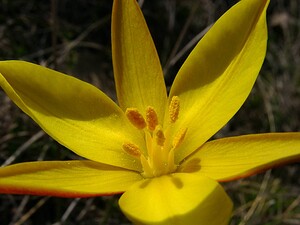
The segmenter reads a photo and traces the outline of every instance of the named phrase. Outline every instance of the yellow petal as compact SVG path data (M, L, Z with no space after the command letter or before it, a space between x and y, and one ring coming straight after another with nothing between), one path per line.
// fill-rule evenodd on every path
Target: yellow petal
M98 89L91 85L74 78L46 68L26 62L18 61L2 61L0 64L0 85L11 99L27 114L31 117L52 137L60 143L79 155L95 161L136 170L140 170L140 164L134 159L123 152L122 147L123 142L132 142L137 144L138 136L131 130L131 126L122 111L117 105Z
M112 24L112 44L113 64L118 100L120 105L123 110L130 107L135 107L141 112L145 112L147 106L152 106L156 111L159 116L160 123L162 121L167 98L163 75L160 63L154 44L139 6L136 0L115 0L113 5Z
M296 161L300 161L300 133L272 133L268 134L261 134L240 136L220 139L206 143L194 154L181 165L181 171L194 173L212 178L219 181L225 181L237 179L259 173L271 168Z
M46 161L40 162L22 163L0 168L0 193L19 194L47 195L51 196L70 197L87 197L120 193L124 192L134 183L142 179L142 178L138 173L103 164L90 161Z
M119 203L122 210L125 214L134 224L141 225L198 225L202 224L217 225L224 225L228 223L231 214L232 206L231 201L220 185L213 180L202 176L197 176L190 174L178 173L141 181L135 184L121 196Z
M174 96L179 96L181 105L179 116L176 126L180 129L182 127L188 127L188 131L185 138L185 142L178 151L177 163L199 147L228 122L241 106L249 94L261 67L265 56L267 39L266 16L266 11L269 1L267 0L242 0L234 6L221 17L197 45L185 62L177 75L171 90L170 97Z

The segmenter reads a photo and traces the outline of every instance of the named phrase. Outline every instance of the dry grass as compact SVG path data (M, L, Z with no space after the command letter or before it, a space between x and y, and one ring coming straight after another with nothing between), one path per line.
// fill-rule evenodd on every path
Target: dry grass
M94 84L115 98L110 49L110 25L111 1L80 1L76 3L66 0L46 2L42 1L8 1L2 0L0 4L0 59L24 59L42 64L76 76ZM259 78L250 96L240 111L215 137L219 137L250 133L256 133L274 131L300 131L300 4L298 0L272 0L268 13L269 29L269 44L267 56ZM187 54L206 29L235 1L216 0L212 2L208 0L177 1L173 0L155 1L145 0L140 2L157 46L165 72L167 85L170 85L177 71ZM245 179L223 184L234 201L235 209L231 225L300 225L300 195L299 164L293 164ZM110 224L130 224L120 212L117 204L118 196L86 199L64 199L47 197L0 195L0 217L1 225L62 224ZM0 165L7 165L23 161L72 159L75 155L58 144L46 135L25 115L17 109L1 90L0 95Z

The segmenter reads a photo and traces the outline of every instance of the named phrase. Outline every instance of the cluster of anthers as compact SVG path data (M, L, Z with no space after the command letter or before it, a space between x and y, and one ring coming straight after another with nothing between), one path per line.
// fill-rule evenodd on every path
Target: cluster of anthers
M127 108L125 114L131 124L138 129L143 131L146 144L146 150L142 151L140 147L133 143L123 143L123 151L140 160L143 170L142 176L147 177L156 177L174 172L177 168L174 158L174 154L175 150L183 141L187 131L187 129L180 130L174 137L171 133L172 126L178 119L180 107L179 96L173 96L169 105L169 121L164 129L159 123L157 114L154 108L150 106L146 107L145 117L135 108Z

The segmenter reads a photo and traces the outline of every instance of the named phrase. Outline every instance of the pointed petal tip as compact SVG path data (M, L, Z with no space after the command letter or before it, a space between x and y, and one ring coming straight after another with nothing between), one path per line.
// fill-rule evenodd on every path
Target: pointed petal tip
M154 107L158 114L160 123L164 114L164 110L167 100L167 96L161 64L153 41L142 12L136 0L131 0L129 1L114 1L112 17L112 47L113 65L118 101L121 107L124 111L128 108L133 107L137 108L140 112L144 112L148 106Z
M185 115L179 118L176 127L188 126L189 132L185 139L188 144L178 149L179 154L175 155L178 162L179 162L189 155L210 138L228 122L240 108L248 96L253 86L261 68L266 54L267 40L266 11L269 1L265 0L242 0L231 8L217 21L200 41L188 57L180 69L171 88L170 96L178 96L181 100L181 114Z
M82 81L76 78L35 64L23 61L12 60L12 61L0 61L0 84L9 97L15 104L35 121L44 131L61 144L77 154L88 159L96 161L139 171L142 166L135 160L123 152L121 146L126 141L144 143L141 136L130 126L122 110L107 96L97 88L90 84Z
M295 162L300 162L300 132L295 132L293 133L278 133L256 134L231 137L219 139L205 143L199 150L181 165L182 170L187 170L193 173L210 177L211 178L222 182L234 180L250 176L255 174L260 173L272 168L281 166Z
M122 193L128 189L133 184L141 180L142 178L140 174L135 172L91 161L85 160L79 161L73 160L71 161L47 161L20 163L0 168L0 193L13 194L25 194L46 196L69 197L67 198L78 197L90 197L117 194Z

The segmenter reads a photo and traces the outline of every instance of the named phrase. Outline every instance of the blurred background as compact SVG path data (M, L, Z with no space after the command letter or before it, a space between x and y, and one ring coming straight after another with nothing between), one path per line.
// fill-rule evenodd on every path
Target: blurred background
M112 0L91 0L87 1L55 0L44 1L0 0L0 60L20 59L40 64L77 77L93 84L115 99L115 95L111 56L110 29ZM242 134L282 131L300 131L300 0L272 0L268 12L268 22L269 36L267 56L259 77L248 99L236 115L215 137L217 138ZM209 26L237 1L233 0L165 0L161 1L139 0L141 6L158 51L164 71L167 87L171 85L174 77L190 51L207 30ZM222 184L234 201L235 208L231 225L289 225L300 224L300 164L296 163L245 179ZM67 199L48 197L0 195L0 225L74 225L114 224L123 225L130 224L120 211L117 202L119 196L113 196L83 199ZM0 91L0 165L4 166L24 161L73 159L75 155L44 134L38 126L9 100L1 89Z

